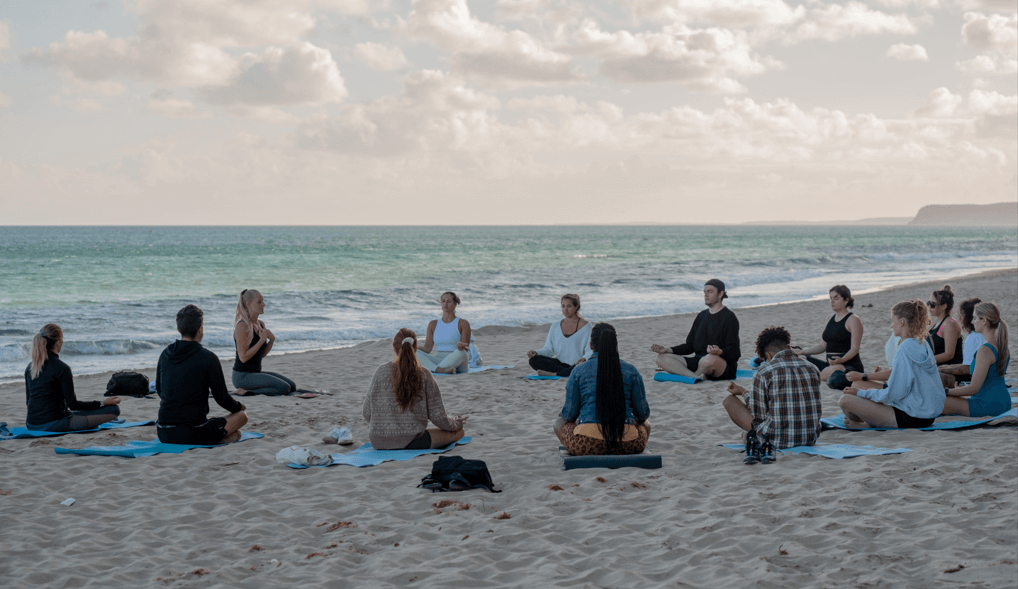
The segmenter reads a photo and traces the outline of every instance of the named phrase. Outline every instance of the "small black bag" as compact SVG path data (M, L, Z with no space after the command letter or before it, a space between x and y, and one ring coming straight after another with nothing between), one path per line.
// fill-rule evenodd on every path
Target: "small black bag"
M498 493L502 491L494 489L494 484L484 461L464 459L458 456L438 457L434 464L431 474L424 478L418 487L430 489L434 492L443 491L458 491L476 488L484 488L493 493Z
M829 377L826 384L832 389L839 390L843 390L851 385L851 382L848 380L846 371L834 371Z
M107 385L107 389L104 396L108 397L117 396L128 396L139 397L148 395L150 393L149 386L149 380L147 376L136 372L123 371L114 373Z

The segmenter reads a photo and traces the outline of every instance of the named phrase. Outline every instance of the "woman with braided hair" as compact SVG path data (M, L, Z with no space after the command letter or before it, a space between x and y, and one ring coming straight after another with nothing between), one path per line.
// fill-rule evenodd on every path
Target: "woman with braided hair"
M575 455L638 454L645 449L650 434L649 408L641 375L631 364L620 361L616 330L608 323L599 323L592 328L590 346L595 353L586 361L573 369L566 386L566 400L560 416L554 424L555 433L568 452Z
M975 306L973 325L976 331L985 338L986 343L980 346L970 364L971 383L966 386L948 389L943 413L975 417L997 416L1007 411L1011 408L1011 399L1003 378L1009 364L1008 331L1007 323L1001 318L999 308L994 303L982 302Z
M896 353L889 378L885 384L870 381L868 374L862 374L860 380L853 382L853 387L846 388L839 403L845 415L845 425L851 429L863 429L869 427L894 428L918 428L929 427L944 409L945 394L936 365L935 355L929 341L930 312L921 300L899 302L892 309L892 331L903 339Z
M76 398L71 368L58 357L64 342L62 329L56 324L46 324L33 338L31 353L31 362L26 369L25 374L27 411L26 428L30 430L61 432L88 430L115 419L119 416L120 397L108 397L101 401L80 401Z
M379 366L373 376L364 401L362 413L369 426L369 439L374 449L427 449L444 447L463 438L466 417L450 418L446 412L438 386L430 371L421 366L416 355L417 349L417 334L410 329L402 328L395 335L392 343L396 360ZM429 419L438 428L427 428Z

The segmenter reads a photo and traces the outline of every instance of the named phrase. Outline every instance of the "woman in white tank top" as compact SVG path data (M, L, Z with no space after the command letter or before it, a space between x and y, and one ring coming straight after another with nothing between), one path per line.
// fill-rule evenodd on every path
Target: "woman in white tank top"
M453 292L444 292L440 298L443 314L440 319L433 320L428 324L425 344L418 347L416 354L421 365L432 372L449 374L469 372L469 347L471 328L466 320L456 317L455 310L460 301L459 297Z

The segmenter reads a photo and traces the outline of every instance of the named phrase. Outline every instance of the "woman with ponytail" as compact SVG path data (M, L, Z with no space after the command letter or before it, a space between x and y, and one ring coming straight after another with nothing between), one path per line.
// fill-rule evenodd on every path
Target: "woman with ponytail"
M986 342L978 349L969 367L972 382L966 386L948 389L943 413L975 417L998 416L1011 408L1011 399L1003 378L1009 363L1008 336L1008 324L1001 318L999 308L994 303L982 302L974 307L973 329L984 337Z
M650 412L641 375L632 365L619 359L617 335L611 324L599 323L591 331L591 347L594 353L589 360L574 368L566 386L566 400L560 416L554 424L555 433L568 452L574 455L639 454L645 449L651 428L648 420Z
M932 316L931 323L937 321L936 325L929 330L930 339L938 365L954 365L963 363L963 343L960 324L951 316L954 303L954 294L950 285L945 285L943 289L932 292L931 299L927 302Z
M77 400L74 390L73 377L69 366L61 360L58 355L63 346L63 332L57 324L47 324L33 338L30 363L25 372L27 407L26 428L30 430L61 432L88 430L115 419L119 416L120 397L109 397L101 401L84 402Z
M887 384L874 382L868 374L860 374L853 387L846 388L839 403L844 413L844 424L851 429L862 429L868 427L895 428L928 428L943 411L945 394L937 368L933 350L929 343L930 315L926 305L918 300L899 302L892 309L891 325L894 335L901 337L902 341L897 350Z
M441 448L461 439L464 434L463 426L468 417L450 418L446 413L439 389L430 371L421 366L417 357L417 333L402 327L392 340L395 360L379 366L372 378L363 406L363 415L369 426L369 439L374 449L418 449ZM438 428L427 428L429 419Z
M239 395L256 394L271 396L287 395L298 391L295 382L280 374L262 371L262 360L271 350L275 340L274 335L258 317L264 312L265 304L262 294L258 290L246 289L240 293L236 309L234 338L236 351L231 383L239 390L234 393Z

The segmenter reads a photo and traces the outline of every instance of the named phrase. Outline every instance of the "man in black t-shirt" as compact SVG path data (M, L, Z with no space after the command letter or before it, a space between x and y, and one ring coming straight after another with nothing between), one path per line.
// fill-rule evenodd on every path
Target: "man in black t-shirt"
M195 445L214 445L238 441L241 436L240 428L247 423L246 407L229 395L220 361L214 353L201 346L203 335L203 311L194 305L187 305L176 314L177 328L182 337L164 350L158 361L156 375L156 391L161 400L157 424L158 439L165 443ZM219 405L230 412L228 416L208 418L209 409L208 398L210 392Z
M704 286L704 302L708 308L697 315L684 343L670 348L659 344L652 345L650 350L657 354L656 363L659 368L669 373L694 378L705 378L709 380L730 380L735 378L738 360L740 356L739 323L734 313L722 304L727 295L724 283L717 279L710 279Z

